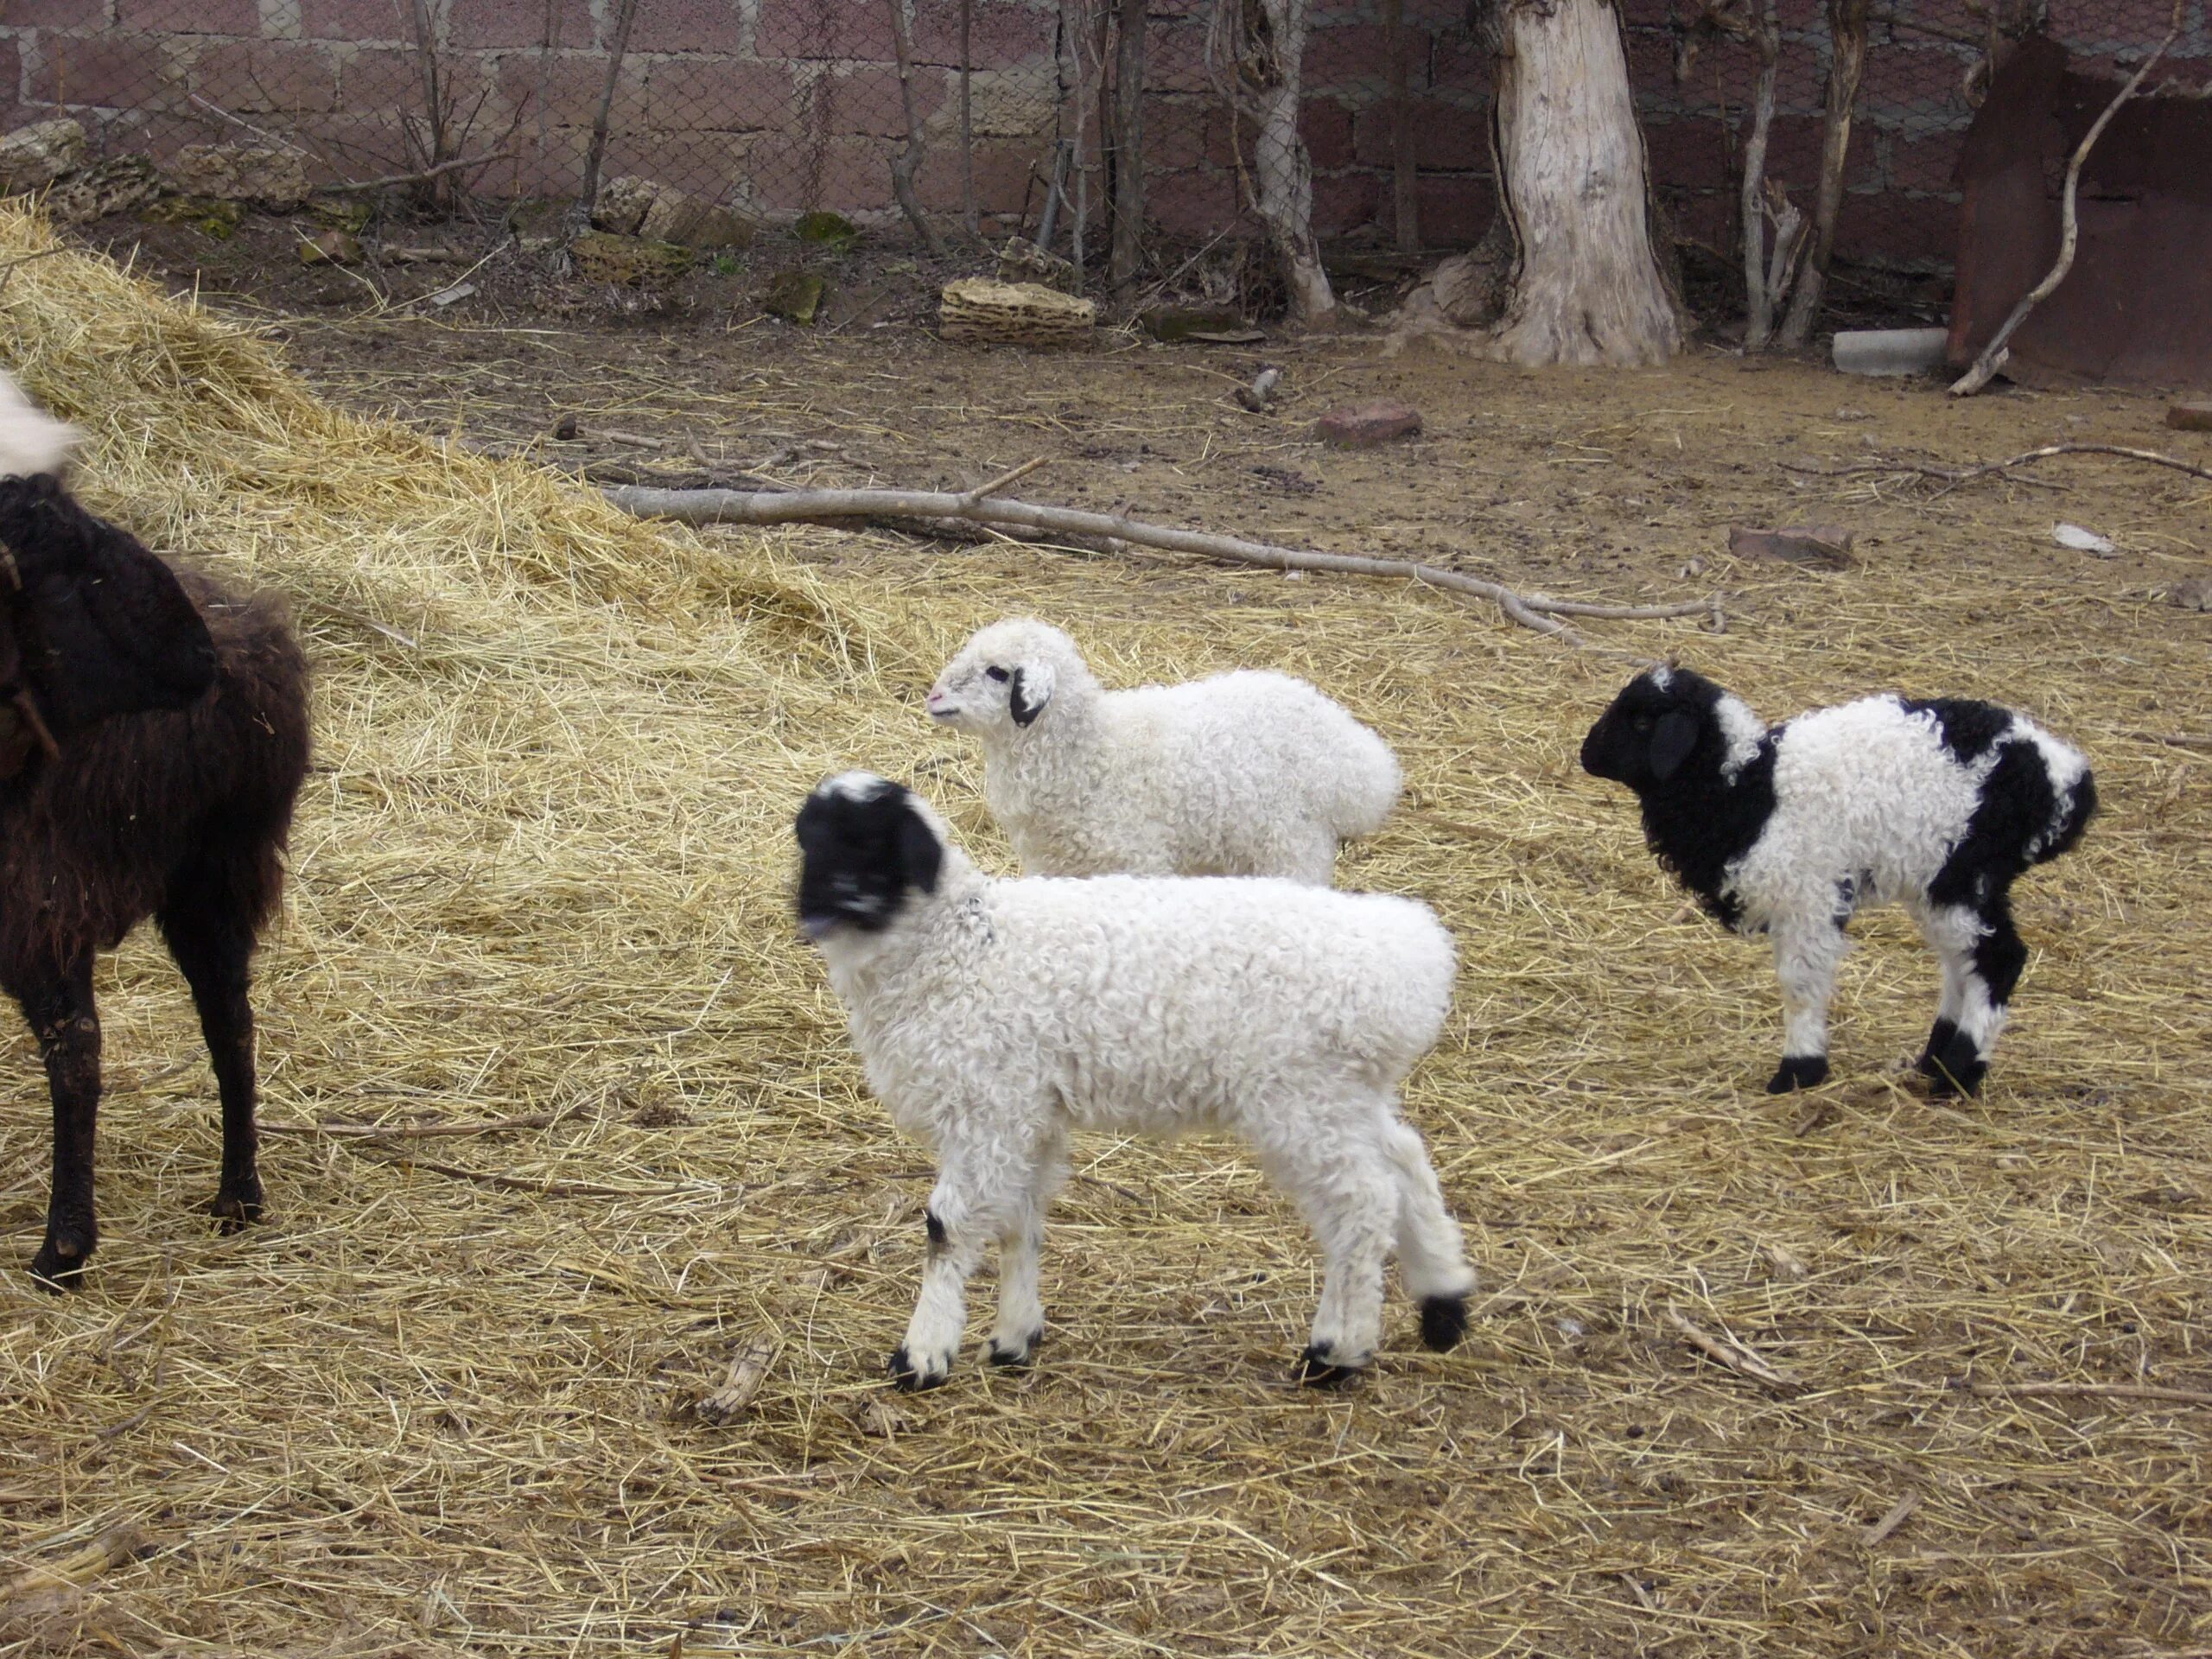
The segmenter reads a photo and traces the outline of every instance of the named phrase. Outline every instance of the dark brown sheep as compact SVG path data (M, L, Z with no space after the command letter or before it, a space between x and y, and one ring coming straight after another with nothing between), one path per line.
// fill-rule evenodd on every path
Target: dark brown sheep
M258 1217L264 1198L256 1167L255 1078L249 958L281 892L283 847L309 753L306 665L279 604L266 597L240 600L195 573L171 567L124 531L85 512L54 474L0 477L0 987L19 1001L41 1046L54 1112L54 1167L46 1236L32 1271L50 1287L71 1287L97 1245L92 1165L102 1044L92 982L94 958L151 914L191 988L219 1085L223 1120L222 1169L212 1211L228 1231Z

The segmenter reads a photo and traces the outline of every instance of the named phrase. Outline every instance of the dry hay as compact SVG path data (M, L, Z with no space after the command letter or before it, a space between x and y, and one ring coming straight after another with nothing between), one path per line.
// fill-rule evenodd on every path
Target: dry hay
M95 438L85 490L157 541L292 594L319 665L320 758L297 835L291 906L262 967L270 1224L219 1240L189 1209L214 1179L217 1128L187 998L149 940L101 971L111 1092L100 1149L105 1244L82 1295L48 1301L22 1275L41 1215L48 1130L30 1045L11 1038L0 1303L0 1651L226 1653L978 1652L1459 1654L2176 1652L2212 1645L2204 1440L2212 1368L2200 1351L2212 1205L2198 940L2209 897L2203 755L2124 734L2207 728L2201 620L2135 600L2087 608L1925 569L1767 578L1819 595L1820 668L1775 594L1725 640L1656 624L1608 634L1654 653L1681 644L1769 710L1886 683L2015 696L2092 750L2111 806L2080 853L2025 884L2019 911L2035 957L1985 1102L1933 1106L1899 1077L1932 1010L1933 967L1893 919L1871 918L1839 1000L1838 1080L1808 1103L1757 1095L1775 1050L1775 992L1758 952L1685 915L1639 844L1628 801L1578 776L1573 745L1619 671L1438 601L1378 587L989 550L812 569L787 556L827 532L704 538L633 524L519 463L474 460L314 403L264 345L73 254L15 267L0 300L9 360ZM974 751L918 717L918 691L967 628L1017 602L1071 622L1116 681L1259 661L1308 671L1383 728L1407 761L1410 809L1348 864L1347 882L1429 897L1464 944L1458 1018L1410 1095L1491 1291L1459 1354L1422 1353L1398 1304L1377 1376L1343 1397L1288 1385L1316 1287L1311 1249L1245 1161L1226 1148L1088 1143L1046 1258L1053 1333L1032 1375L963 1370L938 1394L893 1397L876 1379L913 1293L928 1166L867 1101L819 974L786 923L788 813L817 775L851 760L917 780L992 859ZM44 245L39 226L5 216L0 263ZM717 1422L690 1408L728 1382L744 1400Z

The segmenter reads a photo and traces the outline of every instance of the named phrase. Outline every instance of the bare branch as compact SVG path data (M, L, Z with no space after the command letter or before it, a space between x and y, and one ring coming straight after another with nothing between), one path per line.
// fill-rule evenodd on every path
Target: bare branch
M2071 269L2077 246L2079 230L2077 206L2079 180L2088 155L2122 105L2129 100L2179 35L2184 25L2186 0L2175 0L2170 31L2097 118L2073 152L2065 177L2062 198L2062 242L2057 259L2045 276L2021 299L1967 372L1949 388L1951 396L1964 397L1979 392L2001 369L2009 357L2008 342L2034 308L2058 287Z

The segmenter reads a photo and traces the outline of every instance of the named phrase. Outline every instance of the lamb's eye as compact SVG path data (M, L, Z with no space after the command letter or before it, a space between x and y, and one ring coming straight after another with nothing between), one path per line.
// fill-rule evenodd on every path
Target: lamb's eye
M986 668L986 677L995 683L1007 683L1010 677L1007 671L1001 667L994 665Z
M1654 726L1653 718L1648 715L1640 715L1634 717L1631 723L1634 730L1639 734L1647 734L1652 730Z

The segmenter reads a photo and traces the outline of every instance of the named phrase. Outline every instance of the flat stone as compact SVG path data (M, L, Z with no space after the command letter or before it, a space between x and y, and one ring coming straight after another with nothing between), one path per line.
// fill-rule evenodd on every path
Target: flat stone
M673 189L662 189L644 213L638 233L645 239L677 244L697 249L715 250L750 247L755 233L753 223L736 212Z
M12 194L40 188L82 165L86 149L86 135L81 124L73 119L60 118L35 123L11 130L0 138L0 194Z
M348 231L333 229L302 241L299 245L298 256L302 264L348 265L359 263L363 257L363 249L358 238Z
M1853 568L1857 563L1852 552L1857 532L1843 526L1811 525L1774 530L1760 530L1736 527L1729 531L1729 551L1739 556L1768 558L1807 567L1838 570Z
M1009 283L1033 283L1077 296L1081 290L1071 263L1018 236L1008 240L999 252L995 270L996 280Z
M255 205L273 212L290 211L305 200L309 193L303 161L296 153L270 146L213 144L183 147L170 165L169 173L180 192L187 195Z
M825 290L824 280L817 274L801 271L785 271L772 282L761 302L764 311L803 327L814 321Z
M144 156L125 156L105 159L53 186L44 199L47 213L58 224L73 226L86 224L114 213L137 213L161 199L168 186L156 164Z
M683 246L600 232L587 232L576 237L569 248L577 275L584 279L628 286L633 286L678 277L690 269L693 257L690 250Z
M2166 411L2164 424L2171 429L2195 431L2212 431L2212 401L2193 401L2173 404Z
M624 175L604 181L594 203L590 220L593 227L615 235L636 236L658 193L657 188L645 180Z
M1421 414L1411 406L1391 399L1363 404L1341 407L1324 413L1316 423L1316 435L1325 443L1338 448L1368 448L1419 434L1422 429Z
M1140 314L1139 323L1152 338L1166 343L1179 342L1197 334L1237 329L1245 326L1245 318L1232 307L1154 307Z

